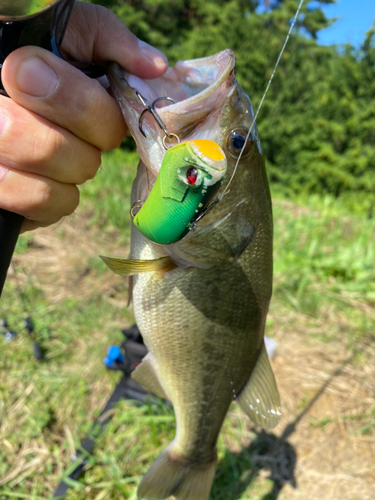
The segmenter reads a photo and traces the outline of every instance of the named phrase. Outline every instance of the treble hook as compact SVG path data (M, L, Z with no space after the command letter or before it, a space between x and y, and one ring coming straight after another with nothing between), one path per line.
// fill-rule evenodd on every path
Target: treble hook
M139 120L139 130L146 139L146 135L142 127L142 120L145 113L150 112L160 128L169 139L175 137L175 134L170 134L165 125L158 114L155 108L156 103L163 100L167 100L175 104L175 102L172 98L168 97L162 97L158 98L151 103L136 90L136 94L141 103L147 108L142 111Z

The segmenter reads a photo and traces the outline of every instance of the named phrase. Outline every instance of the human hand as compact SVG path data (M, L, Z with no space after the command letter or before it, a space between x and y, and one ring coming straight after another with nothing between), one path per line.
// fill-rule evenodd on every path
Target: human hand
M0 208L23 215L25 219L22 228L22 232L54 223L75 210L79 201L79 191L77 186L94 177L101 163L101 153L119 146L126 132L126 127L116 102L98 82L89 78L76 68L44 49L29 46L18 49L10 54L5 61L2 70L2 83L11 99L0 95ZM76 2L68 25L61 50L71 59L82 62L102 64L108 61L115 61L130 72L143 78L154 78L160 76L166 71L168 64L164 55L135 37L111 11L99 6Z

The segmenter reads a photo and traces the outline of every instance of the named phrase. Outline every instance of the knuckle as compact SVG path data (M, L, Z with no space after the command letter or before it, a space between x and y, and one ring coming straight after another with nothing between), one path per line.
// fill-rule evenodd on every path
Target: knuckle
M77 186L73 185L65 185L63 190L61 190L59 199L54 199L53 204L45 215L40 217L38 221L41 225L46 226L57 223L63 218L71 215L78 207L80 198L80 194Z
M84 159L77 166L75 183L79 185L84 183L89 180L94 178L101 164L101 151L97 148L93 146L90 146L89 150L86 149L85 153L80 157Z
M94 178L97 172L101 165L101 152L99 149L95 148L95 152L94 152L92 161L90 163L88 172L86 180L89 180Z
M76 185L70 185L68 186L69 190L69 203L66 204L64 208L64 212L66 212L61 216L67 216L72 214L77 208L79 204L80 198L80 194L79 190ZM61 218L59 216L58 220Z
M124 138L125 134L125 126L122 128L114 130L114 132L109 138L108 143L103 151L107 151L111 150L116 149L120 146Z
M27 207L25 207L25 217L30 220L36 221L41 225L49 225L59 221L62 217L70 215L75 211L78 206L80 197L79 191L76 185L70 184L65 184L51 183L42 179L38 179L35 184Z
M67 146L67 140L65 136L53 127L44 125L35 130L32 142L32 147L28 161L32 164L43 165L50 162L52 158L53 158L60 154Z
M47 211L50 204L50 202L53 197L53 189L50 183L47 182L43 179L37 179L32 189L30 198L28 198L28 205L25 209L27 213L24 215L29 219L39 219L42 214Z
M116 103L98 81L92 81L89 92L84 96L87 103L87 109L82 115L83 122L81 128L84 126L86 133L89 132L88 142L96 146L102 151L107 151L119 147L122 141L126 131L126 127L119 108ZM93 103L95 103L95 108L93 108Z

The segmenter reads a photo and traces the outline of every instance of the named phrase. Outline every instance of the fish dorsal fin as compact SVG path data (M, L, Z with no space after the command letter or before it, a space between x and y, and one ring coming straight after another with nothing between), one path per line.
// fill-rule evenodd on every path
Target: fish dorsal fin
M152 260L137 260L117 259L103 256L99 256L113 272L119 275L126 276L130 276L146 272L158 272L156 271L167 272L177 267L169 257L163 257Z
M257 426L264 428L271 428L277 425L281 417L280 406L280 399L276 383L264 344L255 367L246 385L237 398L237 401L242 409Z
M146 388L155 395L165 399L167 399L165 392L161 385L156 372L153 365L149 353L136 368L131 375L133 379Z

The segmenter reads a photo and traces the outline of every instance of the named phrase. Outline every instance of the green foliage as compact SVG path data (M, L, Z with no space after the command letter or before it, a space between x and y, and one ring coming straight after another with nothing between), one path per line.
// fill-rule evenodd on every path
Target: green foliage
M258 119L261 140L267 157L271 182L279 184L287 195L298 193L327 193L343 198L348 206L355 211L372 215L375 211L375 30L370 29L359 51L348 45L340 48L319 46L316 41L317 32L333 23L325 17L319 5L330 3L334 0L321 0L313 4L305 2ZM229 47L237 54L236 76L257 108L271 74L298 5L299 0L248 1L240 0L93 0L110 7L137 36L164 51L173 65L179 59L187 59L207 56Z
M374 57L374 44L369 43L375 33L370 32L362 49L357 54L352 47L346 47L343 53L337 53L333 48L320 47L310 40L302 51L303 39L298 38L293 41L296 48L286 63L292 67L288 75L282 68L275 80L281 83L280 87L274 86L271 90L267 105L270 109L276 101L277 114L272 112L261 121L261 130L264 149L268 156L271 182L280 182L289 192L330 193L337 197L342 196L353 209L364 211L370 215L374 213L375 203L375 145L373 133L375 125L375 93L370 96L368 89L371 78L367 74L375 75L374 65L365 64L366 58ZM298 72L292 69L298 65ZM280 89L279 95L274 94ZM282 90L288 87L288 91Z

